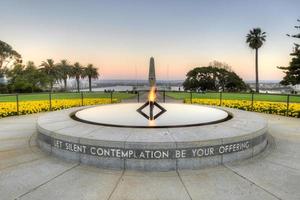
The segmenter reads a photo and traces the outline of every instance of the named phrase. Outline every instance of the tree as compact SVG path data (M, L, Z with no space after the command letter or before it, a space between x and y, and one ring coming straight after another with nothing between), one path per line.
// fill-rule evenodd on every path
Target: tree
M41 90L39 86L44 86L46 82L45 83L45 78L37 68L34 63L35 62L29 61L26 66L23 73L25 77L25 80L29 83L31 90L31 92L38 91L40 91Z
M83 70L86 72L84 72L87 77L88 77L89 85L89 89L90 93L92 91L91 84L91 79L94 78L92 79L97 79L99 75L98 70L97 72L97 68L95 68L92 64L88 64L86 68Z
M45 77L43 77L43 75L37 68L34 64L33 62L29 61L26 66L19 63L15 64L13 68L8 70L7 74L8 80L8 88L9 88L11 92L28 92L41 91L41 87L46 84L45 83Z
M291 62L290 62L288 67L283 67L281 66L277 68L282 69L285 74L285 75L283 79L280 83L284 85L293 85L300 84L300 44L296 43L294 43L294 49L292 53L290 55L293 57ZM288 34L287 35L287 36L300 39L300 33L292 35ZM300 29L300 26L293 26L297 29ZM300 22L299 18L297 21Z
M56 66L53 59L47 59L45 62L44 60L40 66L42 67L41 70L46 76L47 80L47 83L48 81L50 85L50 89L51 93L53 90L53 86L56 80L57 81L59 78L59 74Z
M22 62L21 57L21 55L16 51L8 44L0 40L0 69L2 69L7 66L13 61L18 62L16 63L20 63Z
M187 73L187 75L186 79L183 84L185 90L197 91L201 90L202 91L210 90L217 91L241 91L246 90L249 88L247 86L241 78L235 73L231 71L229 71L223 68L220 68L208 66L209 67L199 67L195 68Z
M76 80L77 86L77 91L80 92L80 78L83 77L84 77L84 68L77 62L73 65L72 70L72 78L73 76Z
M71 65L69 65L66 59L62 60L61 61L61 62L57 64L57 67L59 75L59 79L63 80L64 85L64 89L66 92L67 88L67 80L70 76L72 72L72 68Z
M19 63L15 65L14 66L14 67L7 71L6 76L7 74L8 80L8 87L11 92L23 92L27 90L29 90L30 86L24 75L24 72L25 66Z
M255 49L255 66L256 84L256 92L259 92L259 86L258 69L258 50L263 44L266 40L266 32L262 32L260 28L254 28L247 34L246 39L246 43L248 43L250 48Z
M210 66L218 68L223 68L227 70L228 71L232 71L231 66L224 62L220 62L220 61L215 60L211 62L210 61L209 66Z

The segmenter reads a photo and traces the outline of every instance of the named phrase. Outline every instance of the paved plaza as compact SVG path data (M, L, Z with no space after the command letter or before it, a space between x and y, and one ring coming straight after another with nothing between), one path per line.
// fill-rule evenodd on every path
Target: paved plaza
M300 119L264 114L259 115L267 118L269 123L270 145L263 153L251 159L200 170L161 172L153 172L106 170L71 162L67 162L45 154L36 146L36 119L44 113L23 116L7 117L0 120L0 200L21 199L134 199L140 200L165 199L237 199L288 199L300 199Z

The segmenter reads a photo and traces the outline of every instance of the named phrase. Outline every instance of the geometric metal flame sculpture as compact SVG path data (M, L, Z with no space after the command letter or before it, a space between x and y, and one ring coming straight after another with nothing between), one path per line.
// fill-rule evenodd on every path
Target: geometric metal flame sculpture
M147 101L146 103L142 105L138 110L137 108L137 112L138 112L147 119L150 120L154 120L156 119L165 112L166 112L166 109L164 108L155 101ZM143 110L144 108L148 106L150 106L150 111L148 116L145 112L144 114ZM154 106L158 107L160 109L160 113L159 111L156 115L153 114Z
M141 107L137 109L137 113L138 112L147 119L150 120L154 120L156 119L165 112L166 112L166 109L164 108L156 102L156 88L157 87L153 86L150 91L148 97L148 101L144 103ZM155 115L154 115L153 111L155 106L161 110ZM143 113L143 109L147 107L148 105L149 107L149 115L144 112Z

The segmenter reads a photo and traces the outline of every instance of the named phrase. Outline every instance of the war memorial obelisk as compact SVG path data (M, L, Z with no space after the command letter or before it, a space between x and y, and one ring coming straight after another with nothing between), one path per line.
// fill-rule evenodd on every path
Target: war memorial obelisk
M155 66L154 59L152 56L150 59L149 71L149 75L148 80L149 78L149 85L151 89L153 86L156 86L156 81L155 70Z
M166 109L156 102L156 85L155 68L154 59L152 56L150 59L149 71L149 75L148 80L149 78L149 84L150 90L148 95L148 99L142 106L137 109L137 112L141 114L144 117L149 120L154 120L164 113L165 111L166 113ZM143 109L148 106L149 106L149 115L145 113L144 113ZM160 111L156 114L154 114L154 109L155 105Z

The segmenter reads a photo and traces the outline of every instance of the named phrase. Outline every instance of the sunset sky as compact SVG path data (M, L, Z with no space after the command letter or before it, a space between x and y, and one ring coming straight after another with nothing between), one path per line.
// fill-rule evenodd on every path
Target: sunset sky
M233 70L246 80L254 80L254 51L249 48L245 42L246 35L251 28L258 27L267 32L267 41L259 51L259 71L261 80L280 80L284 74L275 67L288 64L291 58L289 54L292 50L294 40L286 36L287 33L297 33L293 26L297 24L296 20L300 18L300 0L294 0L194 0L109 0L105 1L95 0L0 0L1 9L0 16L0 40L7 42L21 54L25 62L32 60L38 65L47 58L52 58L56 61L67 59L72 63L77 61L85 65L91 63L99 67L100 79L146 79L150 56L155 57L157 79L184 79L187 71L197 66L204 66L214 60L225 62L232 66Z

